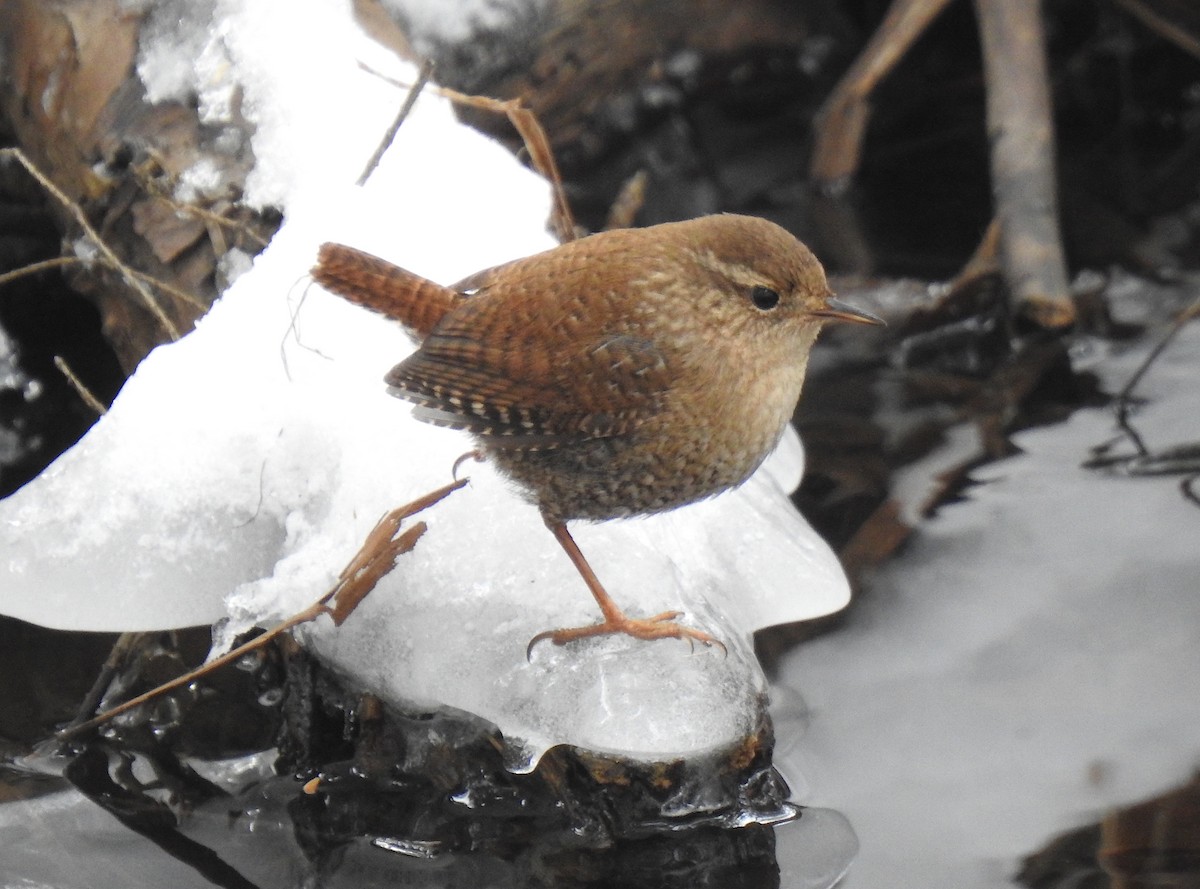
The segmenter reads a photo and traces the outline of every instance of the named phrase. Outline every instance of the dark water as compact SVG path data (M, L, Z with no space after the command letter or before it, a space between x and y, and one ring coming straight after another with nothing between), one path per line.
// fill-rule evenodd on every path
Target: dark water
M851 861L858 844L845 818L831 810L807 809L785 824L728 829L693 827L611 842L568 831L532 837L517 824L476 819L457 836L433 829L439 806L431 805L428 819L411 810L396 819L396 835L357 835L354 822L328 818L328 800L302 793L299 780L270 774L275 752L203 766L204 774L230 789L197 804L185 804L144 761L110 749L71 758L35 757L20 760L0 774L6 802L0 803L0 885L42 885L71 889L118 889L129 886L222 887L269 889L313 885L332 887L449 886L810 887L829 887ZM85 795L71 780L86 786Z

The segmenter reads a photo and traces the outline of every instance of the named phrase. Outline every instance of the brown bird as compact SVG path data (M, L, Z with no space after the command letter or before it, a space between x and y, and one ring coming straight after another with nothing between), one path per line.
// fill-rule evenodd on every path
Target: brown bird
M675 623L680 612L629 618L608 595L566 528L571 519L601 520L666 511L744 483L777 444L799 398L810 349L825 320L882 323L878 318L833 300L822 267L812 253L785 229L760 218L718 214L684 222L599 233L479 273L448 289L351 247L324 243L312 275L318 284L350 300L401 322L422 339L419 349L385 376L393 394L416 403L415 416L427 422L470 432L502 472L520 484L580 573L604 615L601 624L539 633L529 647L546 638L558 643L622 632L640 639L681 638L716 644L710 634Z

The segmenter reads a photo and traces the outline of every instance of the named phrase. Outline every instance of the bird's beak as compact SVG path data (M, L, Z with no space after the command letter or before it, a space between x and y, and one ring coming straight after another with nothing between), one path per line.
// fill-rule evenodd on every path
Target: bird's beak
M885 325L886 323L883 319L869 312L854 307L833 298L827 300L826 307L812 312L814 316L840 321L878 325Z

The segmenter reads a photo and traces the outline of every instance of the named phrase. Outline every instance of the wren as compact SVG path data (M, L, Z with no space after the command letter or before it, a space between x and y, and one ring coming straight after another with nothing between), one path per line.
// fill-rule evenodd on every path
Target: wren
M645 228L602 232L479 273L446 288L351 247L323 244L312 278L330 291L401 322L422 340L418 349L385 376L392 394L415 403L416 418L471 433L487 457L528 495L580 573L604 615L601 624L541 632L529 644L548 638L558 645L588 637L622 632L640 639L679 638L720 645L710 634L677 623L678 611L640 619L626 616L606 592L566 528L571 519L599 520L661 512L714 495L743 483L778 443L798 401L811 348L824 321L882 323L879 318L833 300L822 267L811 251L783 228L760 218L723 214Z

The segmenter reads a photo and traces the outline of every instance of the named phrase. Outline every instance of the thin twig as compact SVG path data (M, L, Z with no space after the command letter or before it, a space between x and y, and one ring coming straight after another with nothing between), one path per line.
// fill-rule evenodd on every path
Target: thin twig
M506 115L524 142L534 169L551 183L554 204L552 223L556 233L563 242L573 240L578 236L573 216L549 138L533 111L527 107L522 99L503 100L463 93L441 85L429 84L426 89L457 104ZM360 62L362 69L398 87L413 89L412 85L406 84Z
M1169 330L1153 348L1116 397L1116 409L1118 426L1134 444L1139 456L1149 456L1149 451L1140 436L1129 421L1129 411L1133 392L1152 365L1188 322L1200 316L1200 298L1198 298L1177 316Z
M200 298L167 282L131 267L126 267L124 272L167 294L204 312L208 311L211 307Z
M181 201L175 197L170 189L178 188L179 178L167 172L165 160L152 150L147 150L148 158L162 178L146 170L150 163L145 163L134 168L133 173L135 180L150 197L165 203L178 213L182 213L239 233L264 248L269 244L268 240L260 235L243 220L227 218L223 211L219 212L205 207ZM226 204L225 210L234 209L236 205ZM223 248L214 251L219 255L225 252Z
M1200 60L1200 40L1168 19L1142 0L1116 0L1116 3L1137 19L1146 27L1177 46L1194 57Z
M156 190L150 194L154 199L164 202L177 212L193 216L203 221L212 223L224 228L239 232L263 248L267 246L269 241L257 233L243 221L229 218L220 213L207 208L179 201L167 194L162 193Z
M420 94L430 79L433 68L433 61L427 60L421 66L416 83L410 88L407 96L396 117L365 167L357 182L359 186L364 185L379 163L383 155L393 142L401 126L412 110Z
M567 242L577 238L576 226L549 138L532 110L524 106L521 100L510 100L499 104L522 139L530 155L530 159L535 169L551 183L554 202L552 222L560 241Z
M88 259L76 256L61 256L37 262L0 274L0 286L27 276L54 269L95 263L121 274L129 275L166 294L203 311L207 311L209 307L203 300L163 280L128 266L115 266L104 256Z
M428 508L468 483L463 478L444 486L386 514L376 525L362 546L339 576L339 580L330 591L301 611L289 617L266 632L193 670L87 720L69 725L56 734L56 739L63 741L87 731L164 694L189 684L248 653L262 648L281 635L302 624L328 614L338 627L347 619L361 601L394 566L398 557L412 549L427 527L424 522L419 522L397 536L402 521Z
M54 736L61 741L69 739L107 722L114 718L166 693L191 683L226 664L236 661L245 654L263 647L272 640L298 625L314 619L329 611L321 599L266 632L193 670L173 679L85 721L66 727Z
M951 0L896 0L889 5L885 18L817 112L814 124L815 145L810 163L810 176L827 189L836 191L858 171L862 147L871 111L869 97L879 83L901 60L912 45Z
M167 315L154 295L136 273L120 259L100 236L91 224L80 206L62 191L17 147L0 148L0 157L14 157L38 183L59 202L68 209L86 236L101 253L110 267L118 271L141 297L146 306L157 319L171 338L177 340L181 335L180 331Z
M99 415L102 416L107 413L108 408L80 379L61 356L55 355L53 359L56 368L60 371L83 401Z
M27 276L54 269L83 263L85 261L77 257L58 257L40 261L15 269L0 274L0 286Z
M640 169L623 183L609 210L604 227L605 231L632 227L637 214L641 209L645 201L647 183L649 178L645 169Z
M95 680L78 708L76 715L65 728L72 729L89 718L89 714L93 714L115 678L135 650L142 645L148 634L143 632L124 632L119 635Z

